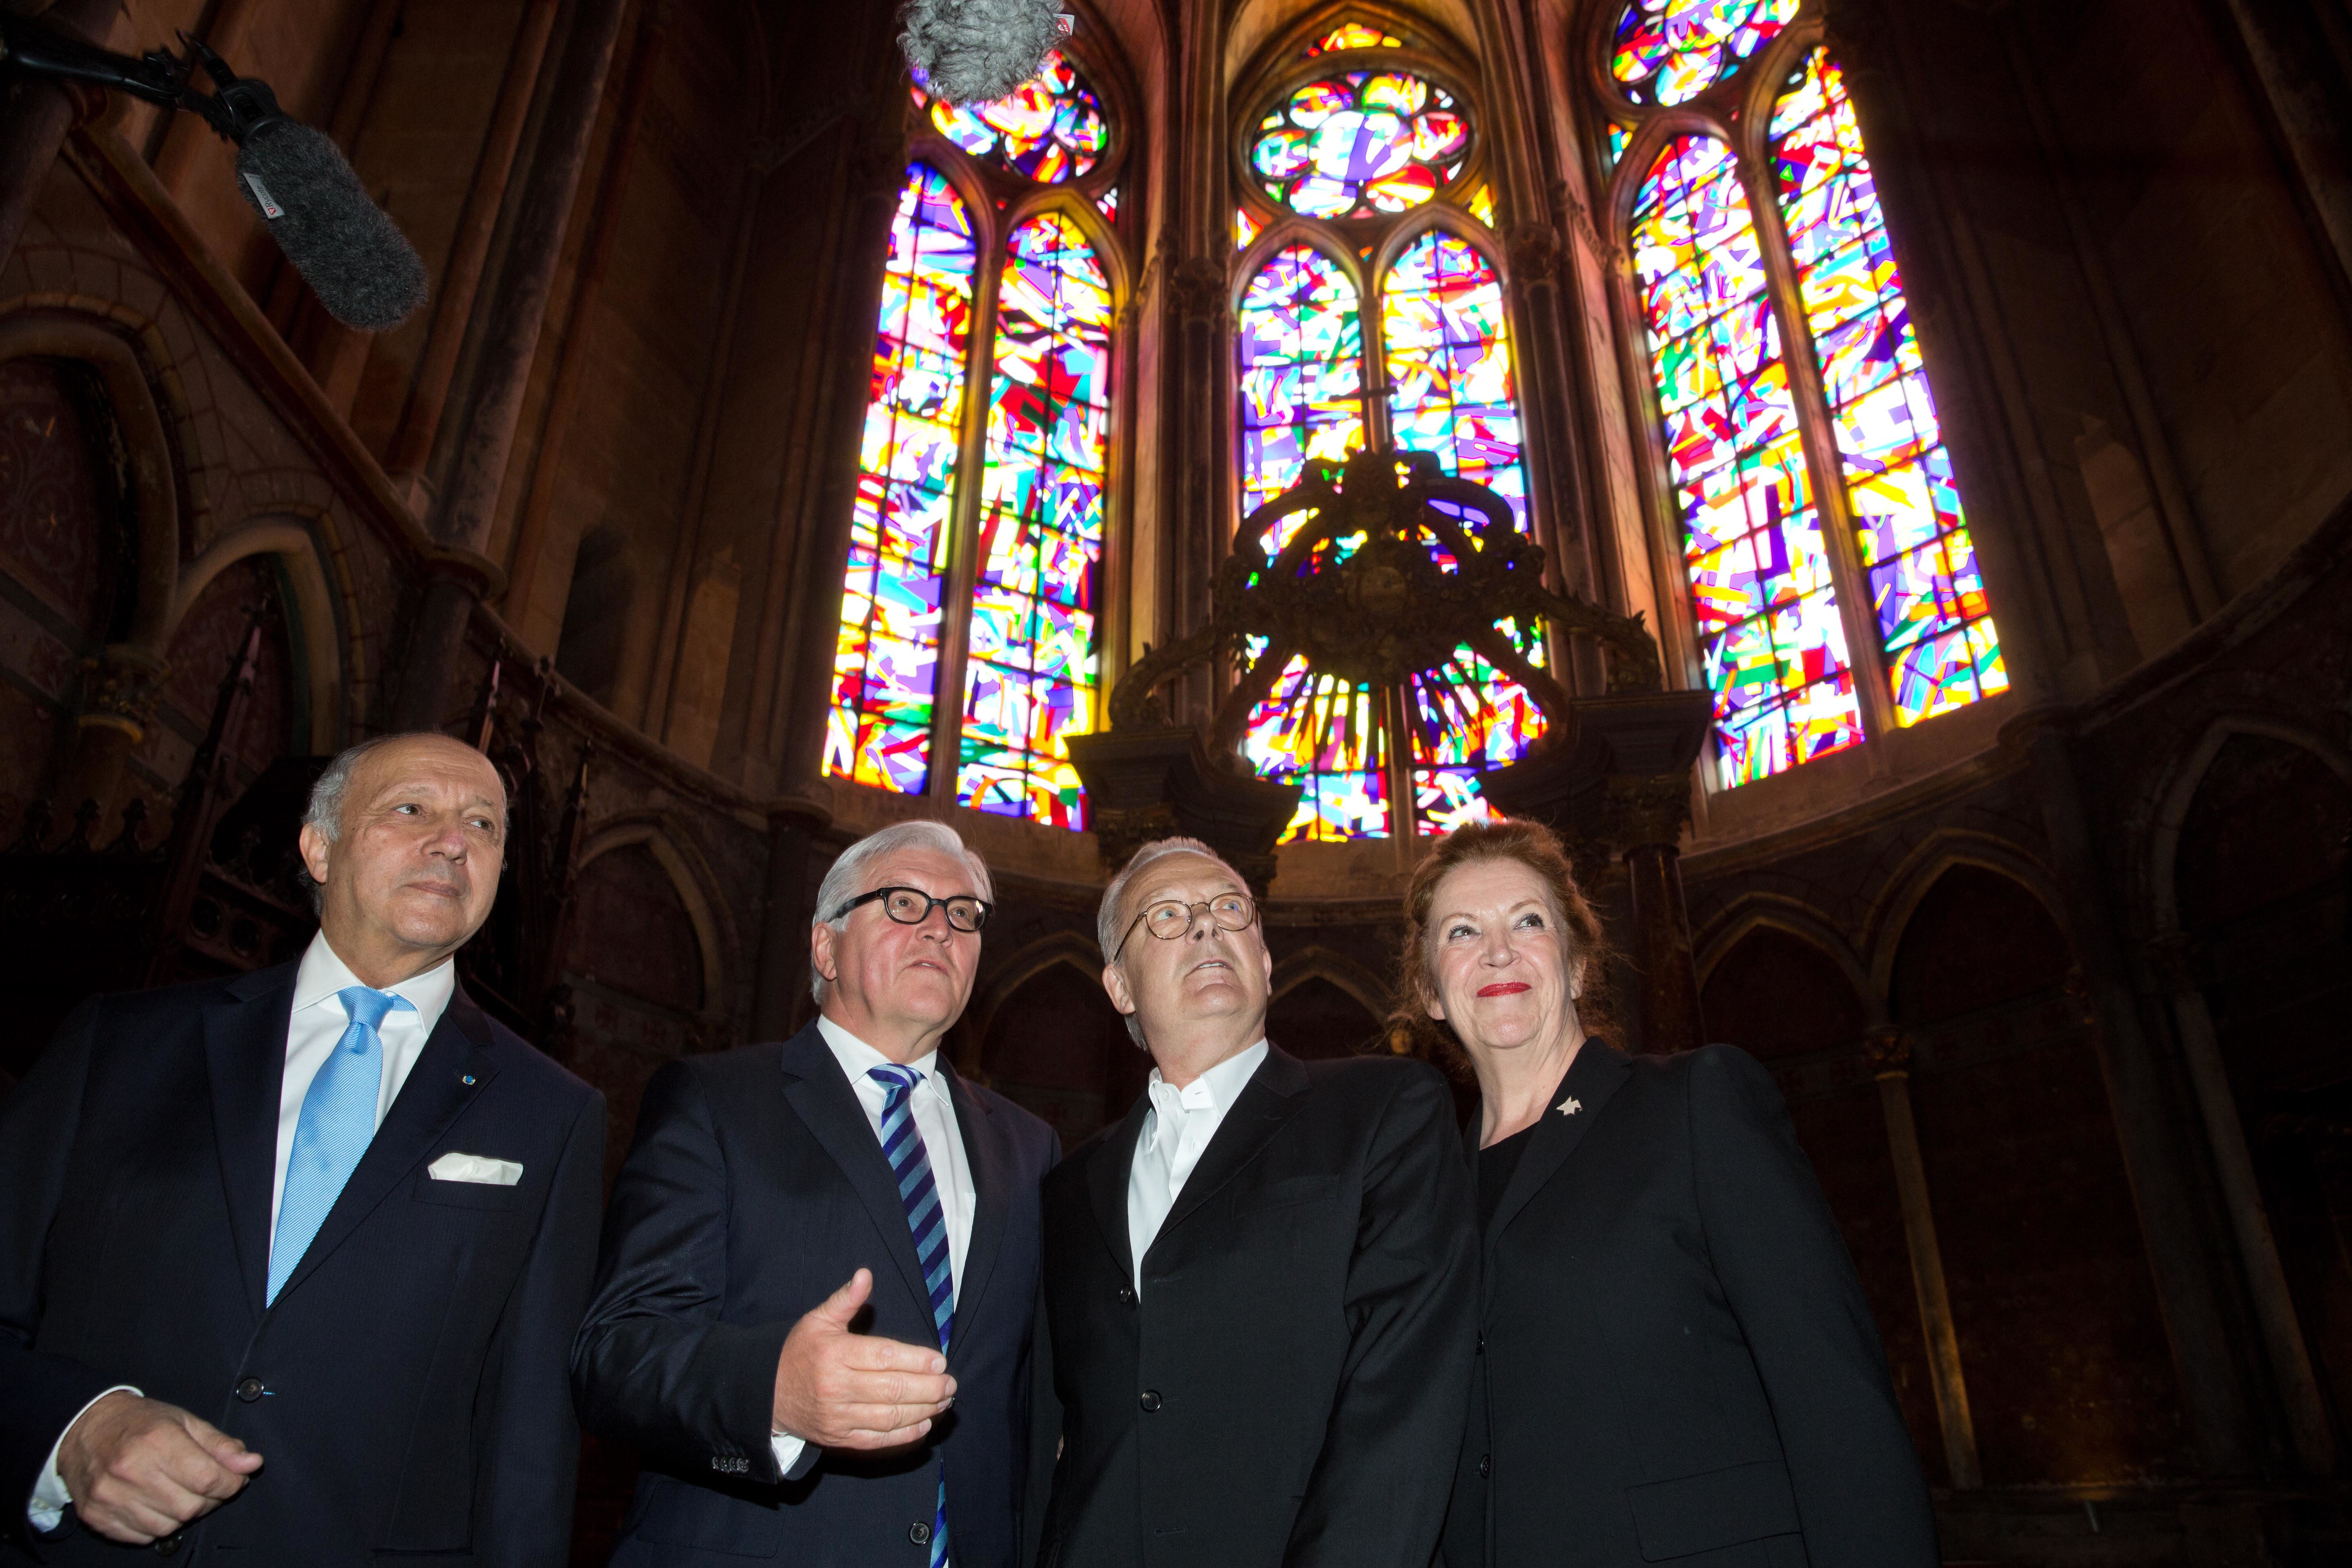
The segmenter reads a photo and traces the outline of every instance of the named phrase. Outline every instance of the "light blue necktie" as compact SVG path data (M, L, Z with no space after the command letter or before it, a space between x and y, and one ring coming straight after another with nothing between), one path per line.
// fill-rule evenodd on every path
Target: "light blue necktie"
M336 994L351 1021L308 1088L297 1122L270 1255L265 1304L271 1303L297 1267L373 1137L383 1079L383 1053L378 1029L386 1015L395 1009L416 1010L409 999L356 984Z
M911 1113L910 1094L925 1075L908 1067L896 1065L869 1068L869 1077L883 1083L886 1096L880 1131L882 1146L896 1179L925 1280L939 1342L943 1352L949 1348L954 1313L953 1285L942 1197L937 1186L922 1137ZM946 1568L950 1556L943 1458L929 1546L929 1568Z

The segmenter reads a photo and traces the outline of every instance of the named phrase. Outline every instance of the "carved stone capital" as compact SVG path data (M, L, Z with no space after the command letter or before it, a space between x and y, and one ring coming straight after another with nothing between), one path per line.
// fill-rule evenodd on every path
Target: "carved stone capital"
M1165 272L1165 287L1171 309L1181 321L1221 321L1225 310L1228 290L1225 267L1217 259L1194 256Z
M1171 806L1164 802L1146 806L1095 810L1092 826L1102 864L1114 875L1146 843L1178 835L1181 831Z
M1891 1026L1882 1026L1869 1031L1864 1037L1862 1052L1863 1059L1875 1079L1882 1081L1907 1079L1913 1057L1913 1040L1907 1033Z
M1505 236L1506 258L1515 280L1522 285L1540 280L1549 281L1558 276L1562 252L1559 231L1550 225L1530 223L1513 226Z
M75 721L79 728L110 728L124 732L134 745L142 742L147 728L152 724L162 686L169 668L164 661L139 647L116 644L80 662L83 674L81 706Z
M1663 774L1612 774L1605 779L1602 795L1601 836L1625 851L1650 847L1676 847L1690 818L1690 781L1686 772Z

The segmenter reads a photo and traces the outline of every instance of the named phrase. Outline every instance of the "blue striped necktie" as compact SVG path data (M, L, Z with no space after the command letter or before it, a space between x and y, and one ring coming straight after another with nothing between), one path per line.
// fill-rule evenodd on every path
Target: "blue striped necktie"
M379 1031L383 1017L396 1008L416 1011L409 999L355 984L336 993L351 1021L306 1090L289 1154L269 1258L265 1304L272 1303L305 1253L374 1135L383 1079L383 1054Z
M924 1278L940 1346L944 1353L949 1347L954 1313L953 1281L943 1205L922 1137L911 1112L911 1094L925 1075L907 1066L893 1065L870 1068L868 1076L885 1085L885 1102L881 1123L881 1143L897 1182ZM929 1568L946 1568L950 1559L943 1458L931 1534Z

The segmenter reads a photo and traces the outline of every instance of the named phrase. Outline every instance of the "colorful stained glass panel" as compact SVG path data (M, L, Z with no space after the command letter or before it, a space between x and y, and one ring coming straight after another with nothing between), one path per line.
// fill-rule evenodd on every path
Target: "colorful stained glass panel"
M1717 83L1784 28L1799 10L1799 0L1633 0L1622 14L1612 39L1610 72L1633 104L1674 105L1689 100Z
M1305 58L1350 49L1402 47L1403 40L1378 27L1359 22L1349 21L1319 37L1305 52Z
M1766 295L1759 239L1730 149L1709 137L1681 136L1664 148L1636 196L1632 241L1673 482L1682 522L1693 613L1716 708L1718 765L1727 786L1749 782L1861 741L1860 714L1778 327Z
M824 766L829 774L901 793L921 794L929 778L929 741L936 687L947 533L956 485L957 430L961 420L976 260L972 226L963 203L939 171L919 163L910 166L892 228L853 515L853 542L843 598Z
M1446 90L1404 72L1356 71L1307 84L1263 117L1250 152L1250 163L1271 199L1310 216L1331 218L1406 211L1428 201L1459 174L1471 142L1468 120Z
M1897 722L1909 725L2007 689L2006 671L1861 135L1838 66L1825 49L1816 49L1776 105L1769 130L1779 202L1796 265L1799 291L1820 366L1863 565L1868 576Z
M1242 455L1242 514L1246 516L1298 480L1309 458L1339 461L1364 443L1358 294L1335 258L1312 247L1295 244L1272 256L1247 285L1240 310L1236 342Z
M1281 842L1323 841L1389 836L1387 733L1380 713L1381 698L1373 689L1309 673L1304 658L1294 658L1251 716L1243 752L1260 776L1300 784L1305 794ZM1253 659L1263 654L1263 644L1254 642L1247 652Z
M952 105L930 96L920 85L912 89L917 105L927 106L934 129L971 156L1041 184L1055 184L1083 176L1092 169L1108 149L1110 132L1100 100L1070 60L1058 51L1049 55L1039 74L1004 98L976 105Z
M1011 233L998 289L993 374L987 418L977 577L971 606L957 794L961 805L1078 829L1086 824L1084 795L1067 756L1067 738L1090 729L1097 683L1097 576L1103 534L1108 433L1110 290L1097 257L1075 221L1056 211L1027 218Z

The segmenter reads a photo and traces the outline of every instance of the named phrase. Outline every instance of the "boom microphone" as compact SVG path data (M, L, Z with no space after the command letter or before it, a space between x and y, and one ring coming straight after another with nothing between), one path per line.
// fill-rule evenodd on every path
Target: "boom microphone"
M982 102L1005 96L1037 74L1063 31L1059 0L909 0L902 15L901 46L910 65L929 91L952 104Z
M356 173L328 136L284 114L267 82L236 77L216 54L183 33L189 60L158 49L138 58L115 54L0 12L0 59L33 74L86 82L126 91L165 107L194 111L239 149L236 165L240 191L266 222L282 251L335 320L362 331L382 331L400 324L424 301L429 282L422 258L387 215L370 199ZM202 63L217 91L208 95L187 85L192 64Z

